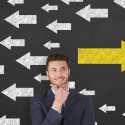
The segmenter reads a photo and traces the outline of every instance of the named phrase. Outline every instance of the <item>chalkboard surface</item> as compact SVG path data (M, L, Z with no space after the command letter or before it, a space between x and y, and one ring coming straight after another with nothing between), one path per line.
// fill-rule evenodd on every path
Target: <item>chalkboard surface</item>
M45 67L45 61L47 56L52 53L63 53L69 56L71 64L71 74L70 81L74 83L76 91L85 93L92 96L93 104L95 111L96 125L125 125L125 103L124 99L125 91L125 74L124 70L125 54L124 50L125 30L125 0L74 0L0 0L0 92L1 90L0 99L0 122L6 121L1 125L10 125L12 119L18 125L31 125L30 112L30 98L38 94L45 92L49 87L49 82L46 78ZM6 120L10 120L8 124ZM86 59L85 62L82 60ZM12 123L11 125L16 125Z

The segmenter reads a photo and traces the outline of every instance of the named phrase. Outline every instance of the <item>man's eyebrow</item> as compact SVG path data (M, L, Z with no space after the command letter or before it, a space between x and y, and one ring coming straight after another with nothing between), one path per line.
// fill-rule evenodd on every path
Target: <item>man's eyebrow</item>
M61 68L68 68L66 66L62 66Z
M51 67L53 68L49 68L52 69L58 69L54 67ZM66 68L66 66L62 66L61 68Z
M57 69L53 67L51 68L49 69Z

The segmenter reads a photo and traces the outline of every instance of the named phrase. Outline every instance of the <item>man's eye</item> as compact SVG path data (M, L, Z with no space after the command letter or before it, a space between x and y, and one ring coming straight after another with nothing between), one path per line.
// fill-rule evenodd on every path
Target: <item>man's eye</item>
M56 69L52 69L49 71L54 72L56 71Z
M61 71L64 71L65 69L66 68L61 68Z

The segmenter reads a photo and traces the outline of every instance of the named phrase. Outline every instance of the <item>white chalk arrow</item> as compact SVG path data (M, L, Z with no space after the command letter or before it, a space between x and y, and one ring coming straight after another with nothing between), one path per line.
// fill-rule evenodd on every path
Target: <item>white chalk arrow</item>
M4 74L4 65L0 65L0 74Z
M16 12L10 16L5 19L5 21L6 21L18 28L19 28L19 25L22 24L36 24L37 22L37 16L35 15L19 15L19 11Z
M95 95L95 91L93 90L89 90L83 89L83 90L78 93L80 93L86 95Z
M125 113L121 114L124 116L125 116Z
M24 0L8 0L8 4L9 3L15 6L15 4L24 4Z
M34 77L34 79L35 79L39 82L43 81L44 80L49 80L47 76L44 76L40 74Z
M2 93L10 98L15 101L16 101L16 97L30 97L34 96L34 89L32 88L16 88L16 83L14 84L8 88L1 92Z
M124 8L125 8L125 0L114 0L114 2Z
M69 81L68 83L68 87L71 89L75 89L75 81Z
M60 0L63 2L67 4L68 6L70 3L71 2L83 2L83 0Z
M41 8L46 11L49 12L51 10L58 10L58 6L54 5L51 5L51 6L48 4L47 4L42 7Z
M91 20L91 18L108 18L108 9L91 9L90 5L87 6L79 11L75 13L78 15L90 22Z
M29 69L30 69L30 66L33 65L46 65L47 56L30 56L30 52L28 52L28 53L16 60L16 61L24 66Z
M97 122L95 122L95 125L97 125Z
M0 118L0 125L20 125L20 119L14 118L6 118L6 115Z
M51 49L52 48L60 48L60 43L51 43L51 41L48 42L43 45L43 46L49 49L50 51Z
M58 30L71 30L71 23L57 23L57 20L55 20L55 21L48 25L46 27L56 33L57 33Z
M9 36L9 37L0 42L0 44L1 44L11 50L11 47L14 46L18 47L25 46L25 40L23 39L11 39L11 36Z
M116 111L116 107L114 106L107 106L106 104L101 107L99 109L106 113L108 112L106 111Z

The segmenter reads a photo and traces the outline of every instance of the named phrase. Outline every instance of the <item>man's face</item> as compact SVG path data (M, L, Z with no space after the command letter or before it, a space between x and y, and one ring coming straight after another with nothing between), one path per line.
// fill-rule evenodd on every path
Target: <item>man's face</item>
M52 84L54 84L58 87L66 87L68 83L68 81L70 74L70 70L67 65L66 61L50 61L48 65L48 70L46 72L49 79Z

